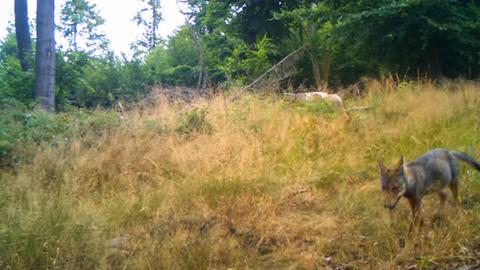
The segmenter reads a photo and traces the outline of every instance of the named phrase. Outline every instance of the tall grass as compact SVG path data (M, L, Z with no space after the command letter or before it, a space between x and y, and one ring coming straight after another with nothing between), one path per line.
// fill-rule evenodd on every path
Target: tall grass
M370 81L364 98L347 100L347 106L366 105L371 110L354 112L349 116L323 102L295 103L246 95L233 102L226 102L222 96L188 105L159 98L153 106L142 107L112 119L116 124L103 124L98 127L77 129L83 136L69 136L68 140L38 143L31 159L0 175L0 268L13 269L49 268L58 269L309 269L343 266L363 269L386 268L402 248L410 220L409 206L403 201L391 215L383 206L376 161L383 158L388 163L396 162L402 153L410 160L433 147L447 147L480 157L480 85L466 82L438 86L428 83L402 83L394 85L384 82ZM467 167L461 177L462 207L448 206L445 221L433 223L432 214L438 203L436 196L427 197L424 211L426 219L413 254L399 263L404 266L434 267L467 264L474 259L480 242L480 174Z

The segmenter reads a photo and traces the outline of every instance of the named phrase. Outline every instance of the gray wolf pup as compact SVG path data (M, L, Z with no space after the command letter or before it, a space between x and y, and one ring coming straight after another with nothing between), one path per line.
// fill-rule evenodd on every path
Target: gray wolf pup
M449 187L457 204L461 203L458 193L460 167L460 161L464 161L476 169L480 171L480 163L465 153L439 148L429 151L415 160L407 164L402 155L398 164L393 168L386 168L381 160L378 162L381 178L381 187L385 197L384 206L390 209L394 209L400 199L404 197L409 201L411 208L413 217L409 232L409 236L420 221L421 201L424 196L435 192L439 194L440 200L440 210L445 205L447 194L443 189Z

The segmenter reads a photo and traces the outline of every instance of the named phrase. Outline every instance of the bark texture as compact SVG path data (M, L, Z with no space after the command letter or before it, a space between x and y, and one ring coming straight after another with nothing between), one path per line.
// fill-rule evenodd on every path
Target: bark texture
M37 35L36 52L35 75L35 96L38 103L45 109L49 111L55 111L55 39L54 8L54 0L37 0Z

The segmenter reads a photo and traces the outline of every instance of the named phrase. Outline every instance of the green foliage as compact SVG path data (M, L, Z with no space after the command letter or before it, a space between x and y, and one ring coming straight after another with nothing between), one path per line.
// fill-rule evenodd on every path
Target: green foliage
M311 45L309 52L320 62L324 62L326 54L331 57L330 82L353 83L363 76L377 76L383 73L394 73L413 76L426 73L433 77L443 76L452 77L464 76L476 78L479 74L480 57L475 51L479 50L480 42L478 18L480 14L480 6L472 1L428 1L390 0L388 1L320 1L299 6L292 10L287 10L277 13L278 18L289 22L291 36L283 41L294 45L287 46L289 50L306 43ZM303 63L308 61L298 64L303 71L298 75L302 78L314 76L313 70Z
M70 50L75 51L79 50L78 42L84 43L82 47L89 52L94 52L98 50L103 51L107 49L108 43L107 39L105 38L105 34L99 31L98 27L105 23L105 20L100 16L95 4L89 4L88 0L67 0L61 9L60 22L59 28L62 33L69 43Z
M191 28L187 25L183 26L170 37L167 44L167 49L169 60L169 66L174 67L180 65L186 65L194 67L198 66L198 50L192 37L193 34Z
M296 0L292 1L257 1L239 0L217 1L189 0L183 0L191 7L189 16L193 19L195 25L199 28L201 33L207 35L215 33L223 33L228 36L238 38L250 45L259 42L265 36L271 37L277 41L285 37L288 33L285 26L285 22L274 17L274 13L297 6L301 1Z
M87 99L90 94L94 91L85 78L85 68L89 65L91 60L87 54L83 52L71 51L73 52L62 54L64 53L57 53L56 66L57 70L56 77L57 89L56 96L57 102L59 107L63 107L69 103L81 106L85 106L88 104Z
M231 55L226 58L226 63L220 67L223 70L229 80L243 83L247 83L258 77L266 71L270 66L268 59L269 59L269 55L273 54L274 50L273 46L270 40L266 36L257 43L255 49L250 49L248 45L239 40Z
M142 37L132 44L132 48L136 57L140 56L150 51L162 43L162 40L158 32L160 22L162 21L161 8L160 0L140 0L147 3L147 7L143 8L134 16L133 20L140 26L144 27L144 32Z
M86 0L68 0L62 7L59 29L69 42L69 48L59 48L56 57L56 91L57 109L66 110L70 105L91 108L96 106L113 107L120 101L137 101L145 97L151 88L157 85L197 87L227 87L251 82L292 51L305 45L306 49L286 64L294 66L286 74L282 85L303 86L309 87L342 86L358 82L363 76L381 77L387 74L396 74L400 77L455 77L478 78L480 74L480 3L473 1L449 0L420 1L416 0L350 1L316 0L272 1L230 0L226 1L182 0L188 7L188 22L164 41L159 37L158 28L161 21L160 1L143 0L145 8L139 11L134 21L145 29L143 37L134 44L133 59L116 56L108 50L104 34L97 30L104 22L93 4ZM19 64L15 36L11 29L5 39L0 42L0 102L13 98L28 106L33 100L34 73L22 71Z
M197 81L198 71L196 67L194 67L186 65L179 65L174 67L173 67L166 70L166 74L165 82L170 85L179 85L194 86Z
M197 83L199 70L198 63L199 63L198 56L199 52L192 37L191 29L187 26L183 26L170 37L166 47L162 46L159 46L153 49L146 57L146 64L151 81L155 83L160 83L170 85L178 85L193 86Z
M17 142L19 134L22 129L22 120L24 116L24 110L23 106L13 99L2 99L2 103L0 106L1 110L0 119L0 166L9 162L4 160L9 156L14 146Z
M151 81L169 85L175 85L196 86L200 72L200 53L203 53L203 68L208 77L206 80L217 85L227 79L232 82L235 81L242 83L252 80L259 76L270 67L269 60L276 51L270 39L265 36L255 45L249 45L240 39L216 34L206 37L202 37L201 40L195 40L195 29L187 25L182 27L170 37L166 47L159 46L154 49L147 55L146 60L147 69L150 71ZM205 48L206 52L199 52Z
M105 56L91 56L83 52L73 52L57 55L57 98L62 108L68 105L74 105L84 107L92 107L101 106L110 107L116 104L117 101L125 101L132 102L137 101L144 97L147 93L147 86L150 82L149 75L147 68L140 60L134 59L131 60L114 57L112 52Z
M118 115L114 112L109 111L89 112L81 110L73 110L69 112L53 114L42 110L29 111L25 106L18 102L11 100L0 106L0 165L12 165L31 156L31 152L35 150L37 146L45 143L56 144L60 144L67 143L86 134L94 134L99 135L106 129L117 127L121 125L121 121Z
M33 101L33 95L34 75L32 70L23 71L17 58L13 56L7 56L0 64L2 66L0 69L0 101L4 97L14 98L21 102L27 104Z
M33 95L34 75L32 70L26 71L22 71L17 55L16 39L14 33L9 33L5 39L0 45L0 104L7 102L7 99L15 99L25 104L28 104L33 101L34 96Z
M145 63L149 78L153 81L154 84L161 84L166 76L166 71L169 67L170 62L169 57L167 50L164 46L158 46L150 51L145 58Z
M163 122L160 120L152 119L150 120L146 120L144 123L145 126L147 130L149 130L159 134L165 134L169 132L169 129L167 125Z
M211 1L185 0L190 7L190 16L192 20L194 32L198 34L201 45L204 49L206 82L216 84L223 83L224 81L244 83L253 79L267 69L271 63L278 59L277 49L274 45L288 34L284 21L274 18L274 13L285 8L290 8L296 5L299 1L275 2L227 1Z
M206 118L208 112L206 108L201 109L195 108L192 110L181 114L178 120L178 125L176 129L177 132L188 136L192 135L196 133L203 133L210 134L213 130L213 128Z
M377 71L405 73L409 71L417 76L417 71L426 72L434 76L446 76L450 77L465 76L478 76L480 59L477 53L480 48L480 25L477 19L480 15L480 5L472 1L408 1L388 1L362 7L356 6L342 21L337 36L346 44L352 44L345 49L350 50L360 58L364 65L371 63Z

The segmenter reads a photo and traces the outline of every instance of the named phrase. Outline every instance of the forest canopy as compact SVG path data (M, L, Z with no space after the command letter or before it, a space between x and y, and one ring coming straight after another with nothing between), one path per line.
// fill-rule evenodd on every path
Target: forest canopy
M68 0L55 7L61 9L61 17L55 31L69 41L67 47L56 46L55 85L56 109L62 109L69 105L84 107L111 106L117 101L133 101L144 98L154 86L184 86L200 91L207 88L225 89L250 83L294 50L304 48L290 64L289 69L273 78L279 89L290 86L333 89L355 83L365 77L378 77L392 73L405 78L478 78L480 69L480 2L464 0L450 0L314 1L294 0L290 1L212 0L182 0L186 23L164 40L157 31L162 26L161 1L144 1L147 8L140 10L132 20L145 29L143 37L131 45L132 57L115 55L109 46L106 34L98 30L105 21L96 7L87 0ZM0 100L8 99L28 105L35 99L34 49L30 54L23 52L25 48L19 49L19 27L10 26L8 35L0 41ZM34 33L28 33L34 44L39 42Z

